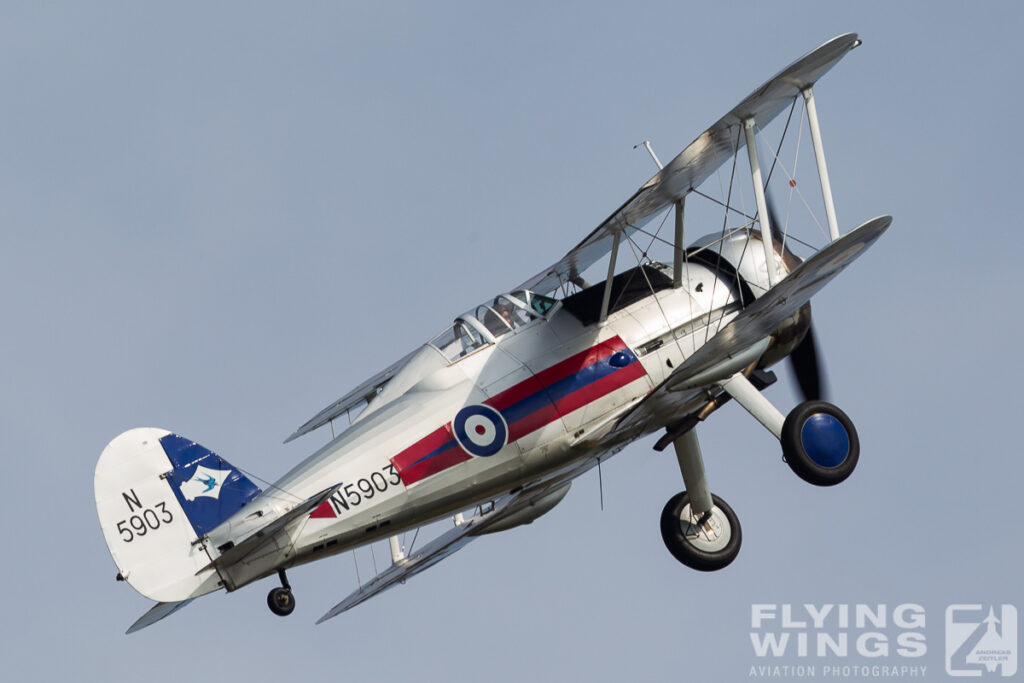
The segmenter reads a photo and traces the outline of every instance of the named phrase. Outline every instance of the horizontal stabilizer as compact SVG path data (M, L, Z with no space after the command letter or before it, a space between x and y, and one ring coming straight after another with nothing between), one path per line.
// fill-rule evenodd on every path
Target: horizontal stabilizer
M340 488L342 484L338 484L322 491L307 499L276 519L252 533L247 537L223 552L214 560L200 571L204 571L210 568L220 568L229 566L241 560L274 539L276 535L307 518L308 514L318 507Z
M127 635L141 630L169 616L190 603L192 599L176 602L164 602L158 603L138 619L126 632Z

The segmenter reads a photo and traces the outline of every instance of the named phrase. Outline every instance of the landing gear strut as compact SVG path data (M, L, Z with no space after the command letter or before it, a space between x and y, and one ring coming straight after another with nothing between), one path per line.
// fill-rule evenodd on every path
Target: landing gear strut
M822 401L806 401L796 406L787 416L783 416L757 389L744 375L738 373L720 385L780 440L787 463L801 479L818 486L831 486L842 482L851 475L859 460L859 441L855 427L849 417L835 405Z
M673 441L686 490L672 497L665 506L661 518L661 531L666 547L677 560L687 566L702 571L712 571L724 568L735 559L740 549L742 537L739 521L732 509L721 499L709 492L700 449L695 431L691 430L678 436Z
M286 616L292 613L295 608L295 600L293 595L284 570L277 571L283 585L280 587L276 587L270 591L267 597L267 602L270 609L273 613L279 616Z
M823 401L804 401L785 416L760 392L761 388L740 371L718 382L719 386L780 440L787 463L800 478L819 486L832 486L845 480L853 471L859 459L859 442L856 430L850 418L836 406ZM655 448L661 450L670 438L675 448L686 490L672 497L665 506L661 518L661 532L667 548L678 561L692 568L703 571L719 570L730 564L738 554L742 539L739 522L733 510L722 499L710 493L694 426L699 417L691 423L682 422L676 429L670 428Z

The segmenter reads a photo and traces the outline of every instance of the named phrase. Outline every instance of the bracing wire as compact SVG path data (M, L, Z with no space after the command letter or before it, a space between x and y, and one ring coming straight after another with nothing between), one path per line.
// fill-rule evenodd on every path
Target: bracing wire
M251 479L255 480L265 485L268 488L265 490L273 489L291 498L296 502L300 502L305 499L285 489L284 489L269 481L262 478L255 474L240 467L236 467L236 469Z
M731 206L732 195L738 158L739 142L742 131L740 127L737 127L737 131L736 142L734 143L733 160L730 175L728 190L725 200L725 207ZM729 211L727 207L723 215L722 234L722 238L719 244L717 255L720 261L722 257L721 252L724 245L726 232L728 228ZM711 296L712 307L713 309L714 296L719 278L716 277L713 282ZM705 329L705 338L704 342L706 343L710 337L711 325L709 324Z

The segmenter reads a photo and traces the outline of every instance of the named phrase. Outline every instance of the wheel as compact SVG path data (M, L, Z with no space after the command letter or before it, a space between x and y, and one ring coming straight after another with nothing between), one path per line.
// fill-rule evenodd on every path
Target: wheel
M292 613L295 607L295 599L290 589L282 587L276 587L269 592L267 598L267 602L269 607L274 614L281 616L286 616Z
M807 401L796 406L787 416L782 429L781 442L785 459L792 470L805 481L818 486L832 486L840 483L851 475L859 459L859 441L855 427L849 417L837 407L824 401Z
M730 564L738 554L742 539L741 529L738 519L730 506L717 496L712 495L713 506L708 519L698 526L699 518L691 512L689 497L685 491L672 497L664 507L661 518L661 531L666 547L678 561L691 568L702 571L713 571L721 569Z

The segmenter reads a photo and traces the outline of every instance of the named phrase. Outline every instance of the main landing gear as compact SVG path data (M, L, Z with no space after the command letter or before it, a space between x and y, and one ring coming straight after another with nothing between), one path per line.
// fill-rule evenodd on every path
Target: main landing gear
M780 440L786 462L801 479L818 486L833 486L847 479L855 468L859 458L859 440L852 421L841 409L825 401L806 401L796 406L787 416L783 416L742 373L737 373L719 385ZM661 518L661 531L666 547L677 560L687 566L702 571L714 571L728 566L738 554L742 539L741 528L737 517L729 505L709 491L696 432L691 428L673 440L686 490L672 497L664 507Z
M729 505L709 492L696 432L691 429L673 440L686 490L672 497L665 506L661 518L661 531L666 547L679 562L699 571L712 571L724 568L733 561L739 552L742 536L739 520Z
M267 602L270 609L273 613L279 616L286 616L291 614L295 608L295 600L286 576L285 571L282 569L277 572L281 580L282 586L276 587L270 591L267 597Z

